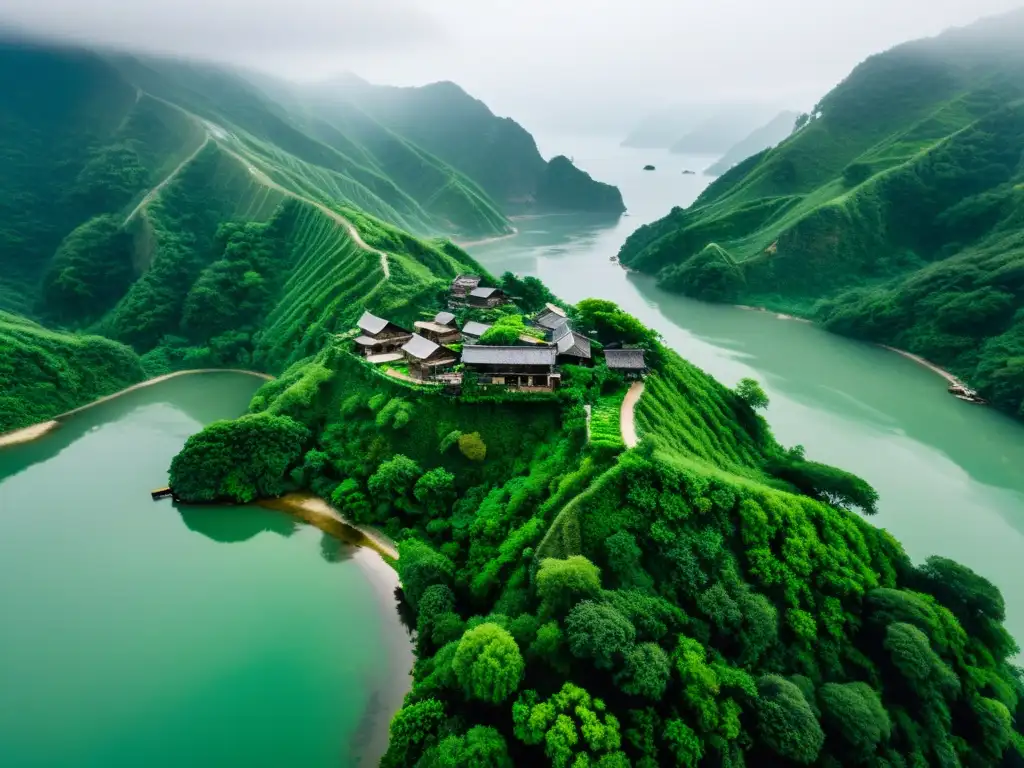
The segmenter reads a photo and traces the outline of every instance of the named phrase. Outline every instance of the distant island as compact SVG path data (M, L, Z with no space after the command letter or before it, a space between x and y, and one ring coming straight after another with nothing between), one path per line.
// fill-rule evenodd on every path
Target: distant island
M652 171L656 170L655 166L653 165L648 164L643 167L644 172L645 171Z

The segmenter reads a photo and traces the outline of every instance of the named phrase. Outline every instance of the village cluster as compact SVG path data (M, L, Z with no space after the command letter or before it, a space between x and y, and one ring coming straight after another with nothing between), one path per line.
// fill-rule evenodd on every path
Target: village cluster
M476 321L466 321L459 329L454 312L440 311L429 321L417 321L412 331L365 311L358 323L358 335L354 341L357 351L373 365L399 364L407 365L409 378L453 385L461 384L463 373L474 373L480 386L496 385L527 391L552 391L561 383L561 365L589 365L593 363L592 340L574 330L565 310L548 303L543 310L528 321L542 338L523 334L515 345L499 346L480 344L480 339L492 326ZM449 308L493 309L511 301L499 288L480 286L481 277L460 274L452 283L449 294ZM603 349L602 353L608 368L622 373L628 378L640 377L647 369L642 349ZM460 343L461 351L449 347Z

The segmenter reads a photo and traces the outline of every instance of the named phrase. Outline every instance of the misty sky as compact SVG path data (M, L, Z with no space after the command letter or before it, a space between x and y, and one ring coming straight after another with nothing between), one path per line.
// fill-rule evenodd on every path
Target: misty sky
M585 130L623 134L643 113L677 102L749 99L806 109L868 55L904 41L1023 5L1020 0L811 0L1 0L0 20L34 31L133 48L214 59L268 70L293 78L315 81L349 69L377 83L409 84L453 79L501 114L512 116L531 129L548 132Z

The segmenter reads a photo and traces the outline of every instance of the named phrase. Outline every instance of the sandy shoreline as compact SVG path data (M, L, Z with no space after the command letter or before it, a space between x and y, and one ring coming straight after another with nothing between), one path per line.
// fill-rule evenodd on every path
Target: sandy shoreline
M370 549L383 556L396 561L399 556L396 546L385 535L373 529L361 527L348 521L335 509L320 497L306 493L291 493L276 499L268 499L257 502L260 506L290 514L341 540L359 547Z
M513 232L503 235L471 241L459 241L453 240L452 242L459 247L464 249L488 244L505 240L518 236L519 232L517 228L513 227Z
M229 373L249 375L269 381L275 379L271 375L255 371L240 369L195 369L174 372L140 382L110 395L105 396L87 404L55 416L51 420L32 425L0 435L0 448L34 441L59 427L62 421L82 412L130 393L168 380L187 375L217 373Z
M965 387L967 386L954 375L948 371L922 357L904 350L883 344L876 344L880 347L895 353L916 363L930 370L943 378L950 383ZM746 305L733 305L744 310L774 314L778 319L789 320L813 324L811 320L781 313L776 313L763 307L757 307Z
M904 350L889 346L880 344L879 346L885 349L900 355L918 364L927 368L945 379L952 384L956 384L960 386L966 386L956 376L924 358Z

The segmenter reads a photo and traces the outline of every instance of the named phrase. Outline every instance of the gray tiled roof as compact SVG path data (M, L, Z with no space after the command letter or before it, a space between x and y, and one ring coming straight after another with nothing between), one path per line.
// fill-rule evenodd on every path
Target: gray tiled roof
M557 315L561 317L567 317L565 311L556 305L550 303L546 303L545 306L548 311Z
M552 331L552 339L556 344L567 337L571 337L572 333L572 330L568 322L564 322Z
M490 298L498 289L494 287L479 287L474 289L470 293L471 297L485 299Z
M481 336L493 326L474 321L467 321L464 325L462 330L463 334L479 338Z
M388 321L382 318L378 317L367 311L365 311L358 321L358 327L366 333L371 335L379 333L387 326Z
M503 365L555 365L557 350L553 347L525 347L470 345L465 345L462 351L462 360L464 364Z
M622 370L641 370L645 368L644 351L639 349L607 349L605 352L605 357L608 368Z
M402 351L412 357L422 360L429 358L432 354L440 348L439 345L418 334L413 334L411 339L402 347Z
M535 317L533 322L538 325L549 330L554 330L568 323L568 320L562 315L546 310Z
M559 339L556 343L559 354L586 359L591 359L591 341L586 337L574 332L570 332Z
M440 312L433 318L433 322L440 325L447 326L454 323L455 317L453 313L445 311Z

